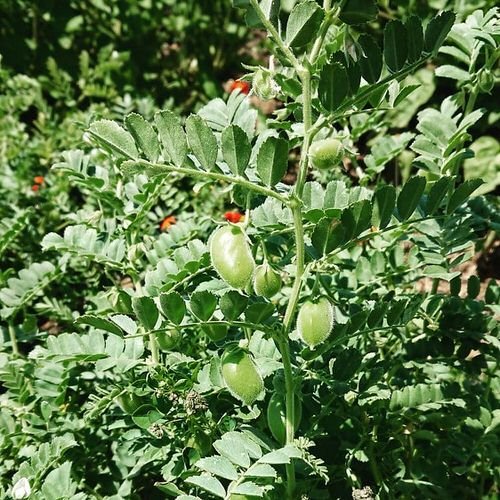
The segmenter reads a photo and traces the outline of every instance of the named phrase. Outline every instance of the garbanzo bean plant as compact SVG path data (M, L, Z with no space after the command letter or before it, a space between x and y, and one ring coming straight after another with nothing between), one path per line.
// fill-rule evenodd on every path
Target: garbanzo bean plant
M249 26L261 33L265 64L245 67L250 96L236 89L226 100L217 98L184 119L167 109L144 115L134 112L115 122L104 115L88 122L83 149L67 151L52 172L80 186L85 202L61 230L48 233L41 243L48 260L20 272L1 292L13 356L3 362L2 380L22 405L1 410L5 425L15 427L15 419L36 407L32 428L52 436L42 451L17 432L0 445L27 457L11 479L20 499L29 486L31 498L176 498L181 499L494 498L498 491L498 426L500 422L497 324L499 289L493 280L483 287L475 274L464 280L462 268L498 227L498 206L473 195L485 186L482 178L464 173L464 163L473 158L472 131L487 113L475 104L494 89L499 53L498 11L476 11L463 20L448 9L430 17L381 15L374 0L313 1L233 0L235 8L243 9ZM15 321L32 296L49 285L58 301L65 298L57 283L73 274L92 280L94 293L87 294L78 312L66 311L64 330L29 352L30 365L22 361L23 326ZM435 71L439 77L451 79L450 93L435 106L421 110L424 72ZM159 203L175 214L160 237L151 229ZM270 103L273 112L259 121L254 101ZM190 192L187 201L178 192L182 186Z

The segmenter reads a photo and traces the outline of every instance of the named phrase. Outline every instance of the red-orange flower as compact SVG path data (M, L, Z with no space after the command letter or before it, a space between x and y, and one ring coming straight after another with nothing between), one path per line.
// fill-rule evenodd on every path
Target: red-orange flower
M160 231L165 231L169 229L170 227L176 223L176 219L175 216L171 215L172 216L168 216L163 219L160 224Z
M39 191L40 187L39 185L35 184L33 186L32 184L31 190L35 192Z
M33 180L35 184L36 184L40 185L44 183L44 176L35 176Z
M224 218L228 221L232 223L237 223L241 221L243 219L244 215L236 211L229 211L224 214Z
M238 89L243 93L248 95L250 91L250 85L248 82L240 80L236 80L231 84L230 88L230 92L232 92Z

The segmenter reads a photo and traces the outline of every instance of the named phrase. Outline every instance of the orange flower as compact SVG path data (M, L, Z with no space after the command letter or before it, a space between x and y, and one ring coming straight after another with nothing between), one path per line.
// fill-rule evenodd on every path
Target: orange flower
M32 185L31 189L34 193L35 192L39 191L40 187L39 185L35 184L36 185Z
M236 223L241 222L244 217L244 215L236 211L229 211L224 214L224 218L228 221L232 223Z
M160 224L160 231L165 231L169 229L170 227L176 223L176 219L175 216L171 215L172 216L168 216L163 219Z
M33 180L35 184L36 184L40 185L44 183L44 176L35 176Z
M235 80L237 81L233 81L230 87L230 92L232 92L238 89L243 93L247 95L249 94L250 90L250 85L248 82L240 80Z

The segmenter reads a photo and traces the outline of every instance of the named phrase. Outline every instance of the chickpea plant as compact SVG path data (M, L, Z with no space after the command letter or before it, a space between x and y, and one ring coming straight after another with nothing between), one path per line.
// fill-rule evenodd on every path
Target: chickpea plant
M197 192L216 183L223 186L246 216L238 223L217 220L207 241L191 240L177 251L175 261L145 272L135 255L147 248L137 224L131 219L120 242L100 247L100 259L118 268L126 251L131 264L124 270L133 279L134 289L116 295L113 315L82 315L76 322L109 335L105 352L118 352L114 358L123 374L146 358L152 381L165 376L175 386L176 364L192 360L193 350L185 350L195 332L206 339L207 352L200 351L196 390L204 399L192 394L186 403L189 412L207 410L206 401L222 401L220 438L212 442L205 432L194 430L189 446L197 452L189 456L174 450L157 485L165 494L185 500L200 498L300 498L331 479L324 463L313 454L319 419L332 415L335 420L337 396L350 402L370 376L370 364L383 347L364 357L355 343L361 338L368 346L379 332L397 332L417 318L432 323L437 307L408 292L410 281L398 288L394 281L406 273L434 280L434 284L455 279L451 254L468 258L458 236L442 240L440 223L448 221L482 182L476 179L460 182L460 164L467 155L467 130L483 115L472 103L451 96L443 101L440 109L419 114L418 135L404 136L416 156L412 174L401 188L381 182L369 189L370 175L360 176L359 186L348 186L345 165L359 166L355 127L370 131L372 117L405 101L417 87L406 83L406 78L438 53L453 26L455 15L445 10L424 25L416 16L386 23L382 46L365 29L378 15L373 0L297 1L288 16L281 16L279 0L234 0L234 6L245 10L248 24L268 32L269 67L248 67L253 93L261 99L277 99L284 104L257 135L256 114L243 93L233 92L226 103L218 98L183 120L167 109L156 113L152 121L132 112L121 124L103 118L88 127L88 139L108 155L125 180L148 175L154 195L184 177L195 179ZM94 415L115 402L141 426L157 433L163 407L155 408L133 382L108 394L95 408ZM393 392L376 380L369 401L391 400L392 409L441 401L437 387L409 386ZM63 237L49 233L43 248L86 253L73 242L97 241L92 230L77 226ZM387 494L390 487L368 447L351 451L360 461L369 462L377 488ZM349 287L366 288L380 280L382 289L360 305ZM363 363L364 377L356 388L343 390ZM404 255L400 241L415 231L411 249ZM51 352L63 356L63 338L51 341ZM474 97L486 87L483 78L471 90ZM361 486L352 468L347 467L352 486ZM139 218L154 202L146 197ZM287 171L294 178L292 185L281 182ZM371 261L362 251L371 242ZM122 352L132 354L128 362L121 359ZM317 402L326 396L327 404L318 407ZM91 337L78 341L93 345Z

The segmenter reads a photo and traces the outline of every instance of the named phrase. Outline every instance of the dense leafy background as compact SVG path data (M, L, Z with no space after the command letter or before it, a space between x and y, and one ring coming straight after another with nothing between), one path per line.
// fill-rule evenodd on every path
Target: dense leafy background
M200 472L225 471L223 482L260 471L262 484L280 484L284 465L298 450L280 451L266 429L265 401L245 409L224 388L217 369L222 348L199 323L211 318L264 324L249 343L270 393L283 391L280 355L269 335L288 300L290 279L273 303L228 294L209 266L206 241L227 210L247 208L244 193L198 178L124 173L121 157L98 142L100 118L119 122L136 112L152 123L159 108L185 115L198 110L218 137L223 127L235 123L253 137L258 116L258 141L274 142L274 131L286 128L290 149L300 145L296 82L286 74L280 81L286 106L225 92L225 82L244 73L241 62L265 65L273 45L245 25L245 11L234 9L230 1L73 1L63 2L2 1L0 8L0 299L2 319L0 345L0 496L7 498L18 478L29 477L33 498L161 498L195 490ZM498 493L498 438L500 383L498 372L498 241L499 129L493 89L485 88L486 46L498 47L498 22L487 25L476 9L488 12L493 2L379 2L380 15L361 29L382 43L387 22L415 14L427 21L443 8L455 10L457 24L438 53L403 83L416 88L400 103L391 97L373 104L377 112L355 114L335 125L349 151L342 173L312 172L304 193L309 258L322 273L321 283L309 278L304 294L320 289L335 302L338 323L328 344L317 359L294 338L295 363L303 377L299 485L310 498L350 498L353 490L369 486L383 498L494 498ZM274 264L287 271L294 257L290 215L275 199L254 198L250 204L253 242L264 241ZM143 333L157 314L162 327L177 322L185 299L190 299L178 348L162 354L161 366L151 369ZM485 183L454 190L443 175L444 149L451 141L458 159L449 172L465 180L481 177ZM284 191L297 177L293 148L286 168ZM254 175L274 181L264 155ZM326 88L317 110L339 104ZM295 1L282 1L281 21L285 23ZM227 341L241 340L241 326L230 326ZM281 117L266 124L263 117L277 106ZM415 175L422 164L426 171L427 191ZM160 232L160 222L173 214L176 224ZM369 226L385 226L396 228L371 236ZM339 235L334 222L339 218L351 234ZM338 52L338 38L326 43L328 54ZM432 198L429 188L437 177L444 179ZM9 336L17 337L20 353L15 353ZM385 216L381 201L393 200ZM469 109L472 88L480 89ZM238 305L243 315L228 317ZM239 458L230 454L233 449L245 450ZM410 198L421 186L423 197ZM322 261L324 251L336 254Z

